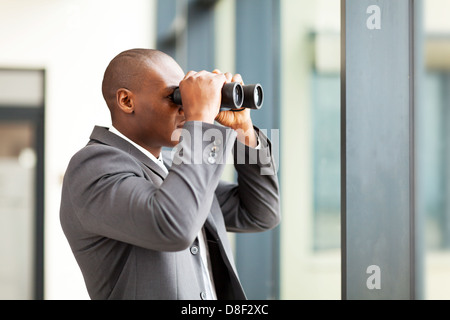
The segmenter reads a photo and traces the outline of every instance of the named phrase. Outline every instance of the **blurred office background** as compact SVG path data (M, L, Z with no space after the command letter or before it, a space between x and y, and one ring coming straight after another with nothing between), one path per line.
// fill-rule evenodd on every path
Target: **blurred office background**
M85 145L94 125L110 125L109 114L101 94L103 72L111 59L121 51L135 47L158 48L172 55L185 70L213 69L241 73L246 83L260 82L266 91L264 109L252 113L255 124L268 132L278 151L282 206L282 224L273 231L256 235L230 235L242 281L250 299L341 299L340 194L340 0L0 0L0 193L0 299L88 299L81 274L60 227L59 209L62 178L70 157ZM419 210L424 218L423 292L424 299L449 299L450 269L450 22L450 2L445 0L424 0L424 60L426 72L423 91L423 101L417 111L418 188ZM226 170L224 179L234 179L231 167Z

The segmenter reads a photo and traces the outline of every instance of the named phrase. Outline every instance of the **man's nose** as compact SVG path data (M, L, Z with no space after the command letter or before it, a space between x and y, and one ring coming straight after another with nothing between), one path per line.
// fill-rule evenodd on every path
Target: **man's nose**
M184 110L182 106L180 106L178 112L180 115L184 116Z

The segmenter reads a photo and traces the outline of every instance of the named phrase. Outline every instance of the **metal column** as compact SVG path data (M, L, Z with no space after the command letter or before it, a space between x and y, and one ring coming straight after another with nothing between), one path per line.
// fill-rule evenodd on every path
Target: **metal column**
M416 97L416 31L416 8L418 2L411 0L341 0L342 32L342 155L342 204L342 299L415 299L417 282L415 205L414 142L414 113Z

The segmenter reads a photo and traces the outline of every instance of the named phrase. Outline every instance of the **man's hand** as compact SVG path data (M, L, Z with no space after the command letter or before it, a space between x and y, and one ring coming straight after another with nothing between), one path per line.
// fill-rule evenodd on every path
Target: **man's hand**
M254 131L253 124L250 115L250 109L243 108L236 112L234 111L223 111L219 113L215 119L216 121L225 126L227 126L237 131L237 139L241 142L253 148L257 146L257 142L256 135ZM227 83L232 82L238 82L244 85L243 79L240 74L233 75L230 73L225 73L224 75ZM212 72L215 74L222 74L217 69Z
M223 85L228 81L224 74L201 71L199 72L189 71L179 85L183 103L183 109L186 121L200 121L213 124L216 117L219 112L221 100L221 92Z

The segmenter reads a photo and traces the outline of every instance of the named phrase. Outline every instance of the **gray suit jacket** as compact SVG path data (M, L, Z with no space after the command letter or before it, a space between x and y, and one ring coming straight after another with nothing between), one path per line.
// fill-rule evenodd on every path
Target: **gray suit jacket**
M63 182L60 217L62 227L81 270L91 299L174 299L193 300L203 298L205 289L201 271L201 256L192 247L198 248L197 234L204 226L218 299L246 299L236 271L232 251L228 243L227 232L257 232L271 229L279 223L279 194L275 166L270 151L270 145L265 136L260 133L262 148L256 151L236 142L236 132L228 128L197 122L186 122L184 132L194 137L204 137L197 144L184 137L174 151L173 161L168 175L155 163L128 142L102 127L95 126L87 145L74 155L69 164ZM235 155L243 150L253 164L234 164L238 174L238 185L219 181L224 168L226 156L233 147ZM193 165L189 162L189 156L199 155ZM272 168L272 174L260 174L266 168Z

